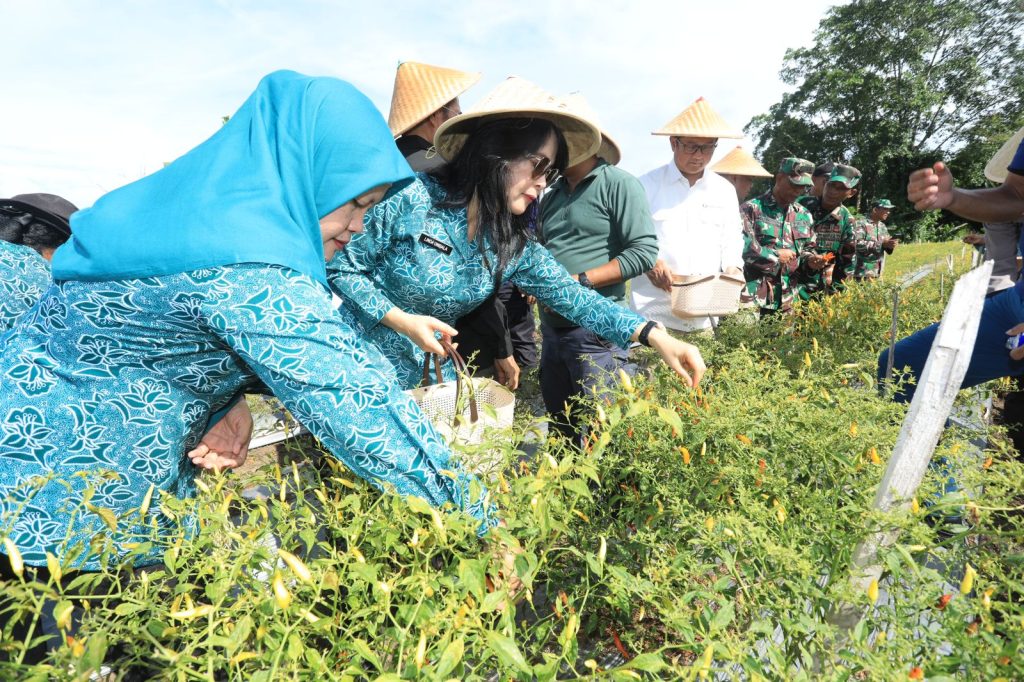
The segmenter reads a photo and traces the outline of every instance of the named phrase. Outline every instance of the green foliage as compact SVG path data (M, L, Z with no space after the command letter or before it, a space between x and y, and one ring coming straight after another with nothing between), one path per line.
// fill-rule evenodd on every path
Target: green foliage
M759 139L758 150L769 167L784 155L796 154L818 162L828 159L848 161L864 172L859 198L887 197L897 205L892 220L897 226L917 219L905 199L905 183L910 171L944 158L963 187L984 186L982 168L998 147L1024 122L1024 7L1015 0L923 0L917 3L892 0L860 0L832 8L818 26L813 47L788 50L781 72L782 80L795 87L767 112L752 119L745 130Z
M81 619L81 629L42 666L2 671L5 678L85 678L104 661L116 674L168 680L401 679L554 679L556 675L616 679L690 679L716 674L747 679L903 679L917 665L932 679L1020 679L1024 674L1024 508L1024 466L1000 447L978 456L961 433L949 432L938 449L975 499L942 493L943 475L930 472L919 495L920 508L881 516L869 508L903 417L903 408L877 396L874 357L887 340L892 283L871 283L799 308L793 317L755 326L739 316L723 323L719 338L700 341L710 369L702 391L688 390L646 351L640 360L653 370L595 403L591 434L582 453L550 440L526 463L506 436L461 455L471 463L481 452L500 453L507 466L488 485L508 527L481 541L469 517L437 513L422 501L381 494L325 455L306 449L304 465L269 465L251 479L205 475L199 499L160 501L166 523L181 526L166 546L164 563L132 578L112 570L62 587L18 580L1 586L10 603L37 618L44 596ZM870 606L868 595L850 593L847 570L853 548L866 533L881 526L901 529L900 542L884 554L883 596L841 648L825 614L840 601ZM904 332L938 318L943 303L935 276L905 292ZM615 650L620 644L631 660L608 671L579 652ZM515 606L506 578L512 570L525 585L526 600ZM965 561L979 572L970 590L959 591ZM503 565L499 543L519 548L512 567ZM241 492L262 485L266 499L248 499ZM198 517L198 533L185 533L186 514ZM964 522L936 523L928 516L963 516ZM900 269L912 267L916 255L908 248ZM0 647L19 649L4 632Z

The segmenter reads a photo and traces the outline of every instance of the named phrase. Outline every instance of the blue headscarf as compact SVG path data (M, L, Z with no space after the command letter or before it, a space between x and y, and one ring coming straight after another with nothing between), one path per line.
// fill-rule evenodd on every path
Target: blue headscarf
M102 196L93 207L76 212L71 220L72 238L55 252L51 265L55 280L107 280L149 277L237 263L254 262L286 266L327 284L319 219L376 186L393 182L392 192L409 183L414 173L397 149L387 125L372 103L351 84L332 78L312 78L287 70L267 75L233 117L214 136L158 172Z

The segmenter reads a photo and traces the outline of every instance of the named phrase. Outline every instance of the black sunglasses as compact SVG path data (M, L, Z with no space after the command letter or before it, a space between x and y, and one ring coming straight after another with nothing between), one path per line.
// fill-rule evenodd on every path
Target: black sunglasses
M543 175L548 186L552 184L561 176L561 171L552 165L553 163L550 159L544 156L535 154L527 154L526 158L530 160L533 164L532 178L537 179Z

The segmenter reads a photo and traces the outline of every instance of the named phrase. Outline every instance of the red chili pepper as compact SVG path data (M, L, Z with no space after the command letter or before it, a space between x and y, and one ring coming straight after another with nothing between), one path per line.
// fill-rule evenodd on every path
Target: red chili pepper
M947 593L942 595L938 600L936 606L940 610L944 610L949 602L952 598L952 594Z
M613 627L609 626L609 632L612 636L615 647L627 662L632 658L632 657L624 647L617 633Z

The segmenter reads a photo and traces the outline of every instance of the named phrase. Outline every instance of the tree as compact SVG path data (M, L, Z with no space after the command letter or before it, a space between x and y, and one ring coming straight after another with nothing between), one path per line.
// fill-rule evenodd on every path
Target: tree
M983 181L981 169L1001 143L1024 123L1024 5L1018 0L857 0L831 9L817 27L814 47L787 50L780 76L786 84L796 86L766 113L751 119L745 130L758 140L757 150L770 166L783 156L794 154L813 161L834 160L850 163L863 171L860 197L887 197L897 205L896 221L919 218L906 203L905 184L909 171L944 158L964 186L976 186Z

